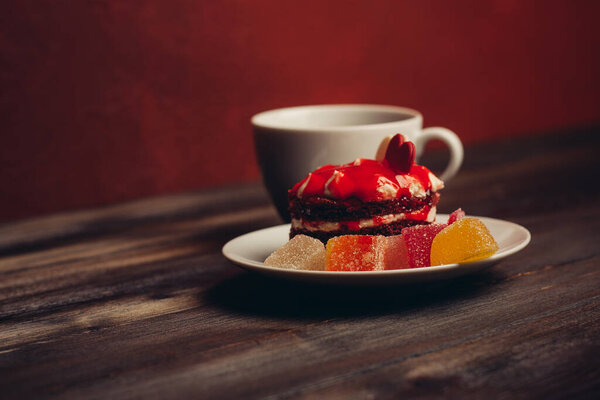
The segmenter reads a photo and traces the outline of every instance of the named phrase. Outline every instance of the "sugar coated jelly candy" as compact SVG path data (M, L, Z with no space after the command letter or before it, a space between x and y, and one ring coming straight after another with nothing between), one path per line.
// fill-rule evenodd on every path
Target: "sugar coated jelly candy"
M407 250L404 239L401 235L397 235L388 237L384 236L356 235L346 235L333 238L328 241L326 249L326 269L333 271L372 271L388 269L402 269L410 267L408 260Z
M408 250L404 238L400 235L395 235L393 236L385 237L384 262L385 269L403 269L410 268L408 257Z
M430 260L430 256L431 246L435 236L447 226L447 224L431 224L429 225L418 225L402 229L402 235L406 244L407 249L408 261L411 268L416 268L427 267L431 265Z
M264 265L286 269L303 270L323 270L325 266L325 247L321 241L305 235L296 235L290 241L274 252L264 261Z
M432 266L439 265L474 261L484 259L491 256L498 250L498 246L491 234L485 225L477 218L468 217L460 219L441 231L434 239L432 244L430 257Z
M326 248L326 258L325 269L329 271L373 271L385 269L385 249L386 241L384 236L356 235L344 235L331 238L327 243Z

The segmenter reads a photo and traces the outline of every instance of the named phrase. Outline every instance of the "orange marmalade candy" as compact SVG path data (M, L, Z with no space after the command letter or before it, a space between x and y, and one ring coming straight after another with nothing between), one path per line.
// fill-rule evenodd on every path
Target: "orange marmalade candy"
M478 218L467 217L458 220L442 230L435 236L431 248L430 258L432 266L475 261L487 258L494 254L498 250L498 246L488 229Z
M384 254L384 250L386 243L385 237L381 236L357 235L344 235L329 239L326 246L326 262L325 269L329 271L372 271L385 269Z

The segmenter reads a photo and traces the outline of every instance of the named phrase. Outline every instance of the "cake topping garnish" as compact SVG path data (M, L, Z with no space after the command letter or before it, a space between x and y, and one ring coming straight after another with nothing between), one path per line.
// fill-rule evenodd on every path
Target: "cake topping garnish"
M326 183L324 189L324 194L330 197L343 199L351 196L356 188L354 183L352 179L348 176L347 172L340 170L335 170L331 176Z
M396 199L404 197L424 198L431 192L435 192L443 187L443 183L438 179L425 167L418 165L414 162L415 154L415 148L413 143L406 141L403 135L397 134L382 143L378 151L378 160L359 158L348 164L334 165L325 165L314 170L305 178L299 182L290 190L290 194L302 198L322 196L333 199L347 199L353 197L363 201L376 201Z
M415 156L415 147L413 143L405 140L404 136L400 134L396 134L390 140L386 151L384 159L387 163L389 167L402 173L409 173L414 162Z

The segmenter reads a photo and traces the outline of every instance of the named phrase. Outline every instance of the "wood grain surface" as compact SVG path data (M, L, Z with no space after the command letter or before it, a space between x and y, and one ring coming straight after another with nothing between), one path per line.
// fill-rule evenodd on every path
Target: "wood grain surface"
M600 133L598 128L541 138L512 140L466 148L465 166L443 192L439 212L448 212L460 206L470 214L506 219L523 225L533 233L531 245L485 272L445 282L385 288L317 286L274 280L240 270L222 257L220 250L226 241L246 232L281 223L259 183L136 201L100 209L78 211L0 225L0 398L100 398L104 399L127 398L334 398L338 399L389 398L597 398L600 394L600 184ZM444 163L443 155L434 153L423 162L436 167Z

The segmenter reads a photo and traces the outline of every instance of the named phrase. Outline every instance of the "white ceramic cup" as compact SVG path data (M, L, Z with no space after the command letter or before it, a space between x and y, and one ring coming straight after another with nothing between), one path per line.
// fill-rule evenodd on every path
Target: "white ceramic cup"
M450 149L450 161L444 172L439 177L446 182L456 174L463 160L463 148L460 140L455 133L445 128L437 127L423 128L423 117L418 111L402 107L382 105L349 104L319 105L303 106L271 110L254 115L251 120L253 126L256 155L261 170L264 183L279 213L284 220L289 221L287 190L320 165L349 163L357 158L367 158L374 159L379 146L383 140L399 132L415 144L417 161L428 141L434 139L442 140Z

